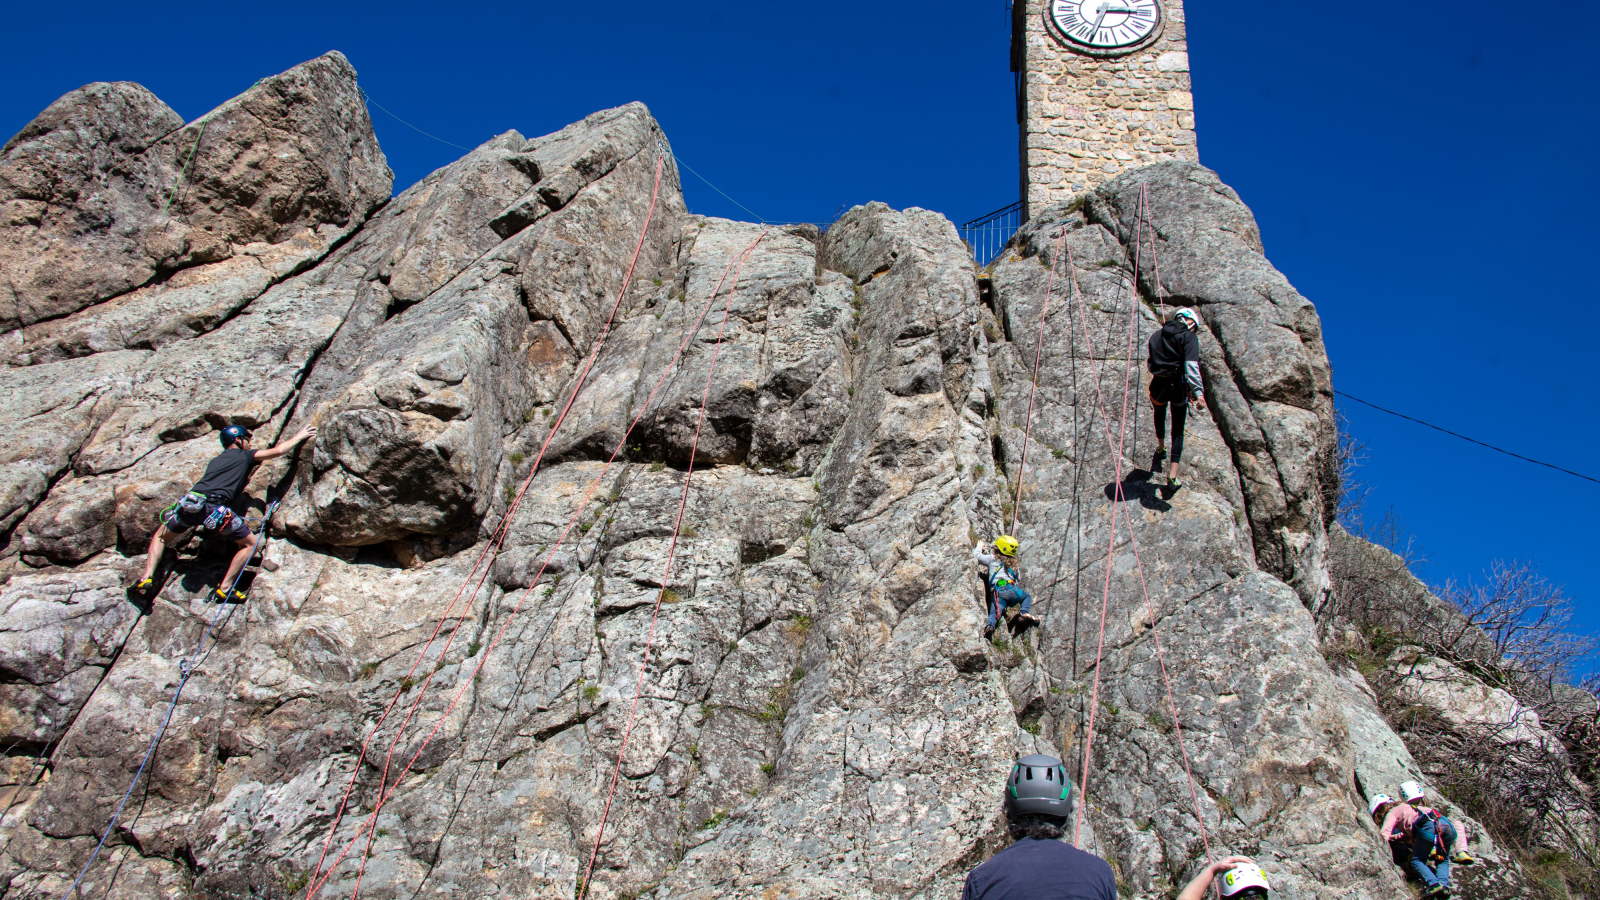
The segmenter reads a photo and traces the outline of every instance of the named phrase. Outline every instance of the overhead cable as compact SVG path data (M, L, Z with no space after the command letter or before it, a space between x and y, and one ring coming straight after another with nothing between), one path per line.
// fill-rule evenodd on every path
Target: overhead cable
M438 137L423 130L402 119L375 101L358 85L357 90L365 100L404 125L432 139L461 150L471 152L472 148L462 146Z
M1386 413L1430 428L1469 442L1524 461L1556 470L1591 482L1600 483L1600 479L1559 466L1522 455L1396 411L1386 408L1338 390L1333 390L1334 394Z

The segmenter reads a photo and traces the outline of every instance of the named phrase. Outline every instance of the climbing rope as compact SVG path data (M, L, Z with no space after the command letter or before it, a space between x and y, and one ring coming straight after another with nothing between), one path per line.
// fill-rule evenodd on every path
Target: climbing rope
M1110 586L1117 531L1117 517L1124 498L1123 491L1122 461L1128 416L1128 405L1132 368L1132 344L1138 317L1137 291L1135 286L1134 300L1130 305L1129 344L1125 362L1122 415L1112 453L1114 465L1115 485L1111 514L1110 537L1105 565L1102 606L1099 625L1096 661L1085 740L1084 757L1080 781L1080 791L1087 797L1093 737L1098 705L1098 694L1101 680L1106 620L1109 606ZM1079 803L1077 811L1073 843L1079 845L1086 803ZM1087 346L1093 356L1092 341L1088 340L1088 321L1086 311L1083 316ZM1097 397L1100 390L1098 377L1096 383ZM1105 424L1109 434L1109 421Z
M67 891L62 896L63 900L72 897L106 843L126 805L153 757L155 751L171 720L182 692L191 676L208 657L211 650L206 644L214 630L230 620L235 608L240 605L231 601L233 593L244 573L243 567L227 587L224 599L200 638L191 657L179 659L180 677L160 723L148 746L141 763L93 851ZM265 522L269 522L280 501L273 500L268 506L264 515L264 523L248 559L253 559L263 546L268 532Z
M745 257L749 255L748 251L739 259L739 266L724 309L707 374L678 508L659 590L653 606L651 620L629 716L618 751L618 755L592 852L576 900L583 900L591 879L620 776L620 772L635 723L657 627L660 607L668 587L677 544L681 533L682 520L691 486L695 457L708 403L711 387L731 307L731 302L741 275ZM763 230L756 243L767 233Z
M188 155L180 169L179 177L169 191L167 199L164 204L161 215L165 219L179 188L187 181L189 171L208 124L208 120L202 120L200 129Z
M1053 280L1067 228L1063 225L1058 234L1054 253L1051 258L1047 278L1047 287L1041 308L1028 406L1025 421L1025 434L1018 465L1017 481L1010 527L1007 532L1014 535L1020 509L1027 454L1030 440L1035 398L1043 352L1043 339L1053 284Z
M527 475L496 528L450 603L404 679L397 683L396 690L364 741L331 825L314 874L320 872L360 773L370 744L407 688L407 683L425 659L438 635L463 596L476 597L491 571L495 555L509 533L509 527L550 445L558 433L593 367L611 331L614 320L629 287L657 205L664 158L659 153L656 158L650 204L625 276L602 329L559 415L551 427ZM396 734L396 742L418 707L437 669L427 674L418 688L411 709ZM467 617L459 616L438 657L442 660L448 652ZM391 743L383 771L386 778L395 744ZM308 887L307 900L313 895Z
M638 413L618 441L601 471L590 483L581 501L562 532L546 554L543 562L519 600L483 652L470 677L463 679L461 688L410 759L399 771L409 771L462 698L467 687L474 683L478 674L501 641L510 625L517 617L550 564L555 553L569 536L610 467L624 450L629 436L649 411L656 394L673 374L678 361L699 329L734 262L730 262L692 327L687 330L678 348ZM330 827L330 836L308 888L308 900L319 890L365 833L368 837L368 850L380 810L398 786L398 779L382 790L374 809L325 871L322 867L334 833L334 827ZM753 241L737 258L742 259L756 246ZM359 892L359 873L355 891ZM509 512L504 522L510 522Z
M1093 694L1091 700L1082 771L1082 789L1086 792L1092 751L1093 727L1098 705L1098 689L1103 659L1103 644L1110 576L1117 532L1116 519L1117 511L1123 500L1121 466L1121 434L1126 424L1128 379L1125 372L1123 425L1119 427L1118 439L1114 441L1109 428L1109 421L1098 379L1096 379L1096 404L1100 412L1108 448L1112 451L1117 479L1112 514L1111 538L1106 561L1106 591L1103 601ZM1188 754L1161 642L1152 599L1150 595L1131 515L1124 518L1147 611L1147 618L1180 753L1207 859L1213 858ZM1133 340L1138 316L1137 282L1135 281L1129 331L1129 353L1126 364L1131 369ZM1089 335L1087 316L1084 311L1083 318L1085 337L1090 356L1094 357L1092 339ZM1078 843L1085 808L1080 804L1073 842ZM1077 293L1075 270L1069 269L1075 297ZM1156 259L1152 228L1152 261Z

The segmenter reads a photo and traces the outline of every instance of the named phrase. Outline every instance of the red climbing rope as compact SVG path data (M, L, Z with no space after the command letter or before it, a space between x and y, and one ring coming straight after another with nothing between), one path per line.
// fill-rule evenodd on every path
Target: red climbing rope
M318 877L360 773L369 745L406 689L407 683L426 657L440 631L481 566L482 571L469 597L476 597L492 568L493 557L508 534L508 527L544 456L585 382L609 334L616 315L629 287L657 205L664 158L658 154L655 163L651 199L637 245L608 317L560 414L550 430L526 478L482 551L414 662L406 677L397 683L396 690L364 741L332 823L306 895L309 900L326 879ZM405 721L409 723L435 673L431 670L417 688L416 698ZM439 655L443 659L467 618L461 615ZM383 771L386 780L391 756L395 744L391 743ZM396 742L406 726L404 721L396 734Z
M1030 390L1024 441L1019 459L1017 483L1009 532L1014 535L1020 507L1027 453L1031 436L1035 395L1037 391L1045 326L1053 285L1053 278L1067 229L1064 225L1058 234L1055 251L1051 258L1047 280L1047 288L1041 308L1032 379Z
M614 770L592 852L576 900L583 900L590 882L619 779L622 765L635 722L657 626L660 607L668 585L684 512L691 485L695 457L714 375L734 292L737 286L745 259L767 232L763 231L739 259L739 266L723 312L704 388L683 486L659 591L653 607L651 620L628 720L620 745Z
M682 341L636 415L615 446L601 471L590 483L582 499L560 535L547 552L543 563L493 638L485 648L470 677L463 679L461 688L401 771L409 771L462 698L467 687L475 682L477 676L503 638L511 622L515 620L549 565L556 551L564 544L610 467L626 447L629 436L648 412L656 395L665 384L702 323L734 263L730 261L692 326L686 331ZM312 886L313 890L319 889L364 834L368 835L369 843L382 807L398 786L398 780L381 793L374 809L329 867ZM737 258L742 260L756 246L753 241Z
M1080 792L1087 798L1089 771L1095 722L1098 709L1098 693L1101 679L1106 618L1108 613L1111 577L1117 530L1116 521L1123 500L1122 483L1122 459L1128 415L1128 400L1132 369L1132 343L1138 316L1137 290L1135 286L1134 301L1131 305L1129 332L1129 350L1125 360L1123 408L1116 444L1112 452L1115 469L1115 489L1111 514L1110 542L1108 546L1095 669L1085 741L1084 758L1080 781ZM1073 842L1075 846L1079 844L1086 803L1079 803L1077 811ZM1093 345L1089 337L1088 318L1080 303L1087 346L1093 359ZM1107 419L1105 426L1109 431L1109 422L1102 407L1103 418ZM1099 373L1094 376L1099 394Z
M1144 209L1145 220L1148 226L1155 291L1160 310L1160 320L1163 325L1166 321L1167 317L1164 299L1165 293L1160 274L1156 240L1157 235L1155 226L1149 212L1149 204L1147 184L1141 181L1141 202Z
M1147 611L1147 616L1166 695L1199 829L1208 861L1213 857L1198 796L1197 784L1193 776L1170 679L1159 637L1159 631L1132 522L1132 515L1127 515L1125 521ZM1109 427L1109 418L1096 377L1096 404L1101 416L1108 447L1113 451L1117 475L1117 500L1122 500L1121 457L1119 446L1114 444ZM1089 762L1092 751L1093 722L1096 711L1101 655L1097 652L1096 675L1094 697L1091 701L1090 723L1086 738L1082 788L1087 789ZM1091 359L1094 359L1093 343L1089 333L1086 313L1083 314L1084 332ZM1069 275L1073 289L1073 297L1078 297L1077 283L1069 249ZM1131 366L1131 336L1137 320L1137 293L1130 323L1130 355L1127 363ZM1103 651L1106 604L1104 598L1100 631L1100 646ZM1084 811L1080 804L1074 840L1077 844ZM1114 504L1111 544L1113 548L1116 540L1116 508ZM1154 229L1152 224L1152 262L1159 268L1154 243ZM1107 585L1108 589L1111 567L1111 556L1108 550L1107 564ZM1126 420L1126 384L1125 380L1124 424Z

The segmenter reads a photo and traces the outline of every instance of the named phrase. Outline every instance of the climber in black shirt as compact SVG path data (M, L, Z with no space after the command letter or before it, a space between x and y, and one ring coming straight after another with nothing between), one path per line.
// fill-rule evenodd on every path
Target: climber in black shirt
M224 451L209 462L202 478L177 502L161 511L159 526L150 542L144 576L134 589L143 592L151 587L166 544L197 526L232 541L238 546L226 575L215 591L215 599L226 600L228 590L249 560L253 547L251 532L243 519L231 508L245 487L255 464L286 455L302 442L316 435L315 427L306 427L287 441L269 449L258 451L250 448L251 434L241 426L229 425L219 434ZM234 590L233 599L244 600L243 592Z
M1105 860L1060 841L1068 817L1076 800L1061 760L1046 755L1030 755L1015 763L1003 797L1012 844L969 873L965 881L961 900L1117 900L1118 894L1114 874Z
M1203 410L1205 403L1199 364L1198 319L1192 308L1182 308L1159 330L1149 338L1148 368L1152 376L1149 393L1153 408L1157 447L1152 467L1154 474L1158 474L1162 461L1166 456L1166 418L1169 404L1172 412L1172 448L1166 471L1168 488L1174 490L1183 486L1177 476L1182 454L1187 405L1191 400Z

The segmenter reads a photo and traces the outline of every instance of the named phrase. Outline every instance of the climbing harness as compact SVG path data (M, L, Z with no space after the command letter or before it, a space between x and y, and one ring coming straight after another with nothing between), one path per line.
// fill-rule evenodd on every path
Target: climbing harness
M180 678L156 732L152 737L139 767L92 853L69 888L62 896L62 900L67 900L73 896L114 829L122 812L152 759L155 751L171 720L184 687L197 668L205 661L213 647L208 645L208 640L215 629L229 621L238 604L222 603L202 634L192 654L179 660ZM259 551L267 536L268 529L263 528L252 551L252 556ZM264 514L268 521L279 504L279 500L272 500ZM232 595L244 573L242 568L228 588L228 593Z
M602 842L607 821L620 777L620 772L635 722L657 626L661 604L670 584L670 577L694 470L694 461L709 399L710 391L734 294L741 275L744 261L749 255L749 250L740 259L733 286L729 291L703 390L682 491L659 589L653 607L650 625L639 669L639 674L627 724L624 730L614 770L592 852L576 900L584 900ZM757 242L767 233L764 229Z

